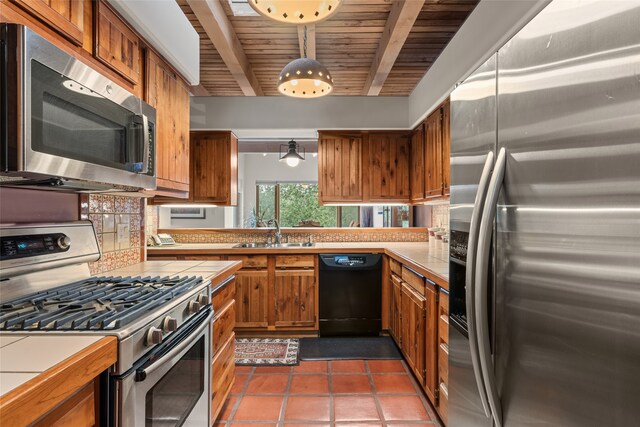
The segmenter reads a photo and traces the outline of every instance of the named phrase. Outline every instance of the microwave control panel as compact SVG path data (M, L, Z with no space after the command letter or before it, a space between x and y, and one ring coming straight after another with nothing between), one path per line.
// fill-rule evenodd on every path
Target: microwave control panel
M71 239L66 235L62 233L54 233L50 234L31 235L21 236L10 236L2 237L0 243L0 260L7 260L19 258L33 257L47 254L51 254L65 252L69 250L71 243Z

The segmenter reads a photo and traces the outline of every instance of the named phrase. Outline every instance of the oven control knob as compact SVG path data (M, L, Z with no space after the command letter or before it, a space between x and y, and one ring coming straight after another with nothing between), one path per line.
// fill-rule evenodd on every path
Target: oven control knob
M57 244L59 248L63 249L67 249L69 248L71 243L71 239L67 236L60 236L57 240Z
M204 294L202 294L198 296L196 300L200 305L205 306L209 304L210 300L208 296Z
M159 344L162 342L163 338L163 334L162 330L155 327L151 327L147 332L146 336L145 345L148 346Z
M190 301L187 306L187 313L190 314L194 314L198 312L200 310L201 306L200 302L196 301Z
M162 323L162 330L165 332L172 332L177 330L178 324L177 319L168 316L166 317L165 317Z

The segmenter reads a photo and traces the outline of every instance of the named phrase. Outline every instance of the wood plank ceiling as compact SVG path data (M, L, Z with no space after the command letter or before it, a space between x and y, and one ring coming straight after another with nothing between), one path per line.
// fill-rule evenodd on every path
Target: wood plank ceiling
M390 44L384 30L395 2L403 0L345 0L334 17L315 25L315 43L316 59L326 66L332 74L335 84L333 95L375 95L377 91L382 96L408 96L480 0L405 0L424 2L408 34L402 34L402 27L398 32L405 41L397 56L390 70L382 70L384 75L388 73L380 88L372 88L367 82L377 52ZM286 64L300 56L298 27L279 23L260 16L234 16L227 0L207 0L220 1L264 95L270 96L279 95L276 86L279 73ZM176 0L200 36L201 62L201 85L193 93L217 96L243 96L247 91L242 90L235 76L231 73L189 4L192 0Z

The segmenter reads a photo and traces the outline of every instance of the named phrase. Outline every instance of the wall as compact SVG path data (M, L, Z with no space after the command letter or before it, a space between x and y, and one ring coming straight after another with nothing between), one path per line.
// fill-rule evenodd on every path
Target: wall
M449 201L440 204L426 205L418 206L414 207L414 226L419 227L431 227L442 226L449 227Z
M59 222L79 220L79 211L78 207L79 199L79 195L72 193L66 193L54 191L21 189L0 187L0 225L5 225L15 223L28 223Z
M89 264L92 274L104 273L109 270L139 263L145 259L145 238L144 223L145 203L143 198L96 194L79 194L53 191L7 188L0 187L0 225L6 225L16 223L44 223L89 220L93 223L102 253L100 260ZM119 223L122 239L116 243L116 230Z
M145 200L138 197L131 197L95 194L87 195L80 195L80 218L92 221L97 235L102 254L100 260L89 264L92 275L138 263L145 259L145 230L144 226Z

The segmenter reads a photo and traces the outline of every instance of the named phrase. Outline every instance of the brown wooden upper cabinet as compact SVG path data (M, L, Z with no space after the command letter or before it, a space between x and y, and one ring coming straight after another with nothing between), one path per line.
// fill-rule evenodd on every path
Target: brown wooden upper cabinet
M409 137L407 132L327 131L320 131L318 144L319 162L319 197L321 203L350 203L376 201L385 202L409 202L410 195L409 178Z
M116 71L133 84L139 84L141 76L140 74L141 64L141 43L140 39L128 26L122 19L120 19L102 0L95 3L96 10L95 19L95 57Z
M320 203L334 202L358 202L364 200L363 193L363 139L362 135L341 134L320 132L318 143L319 172L318 177Z
M191 156L193 164L192 173L192 180L190 200L196 203L213 203L219 205L237 205L238 181L238 139L231 131L198 131L191 133Z
M409 202L410 196L409 161L409 140L408 135L395 133L373 133L369 136L369 181L370 185L369 192L369 201L380 201Z
M84 1L74 0L12 0L12 2L20 6L38 17L64 36L73 42L77 45L82 45L84 32Z
M449 162L450 150L450 123L449 100L447 100L433 111L422 124L415 128L411 136L411 203L419 203L444 197L448 197L450 184L449 176L450 172Z
M186 84L160 57L150 50L146 50L146 102L156 108L156 158L157 194L174 197L185 198L189 196L189 183L190 179L189 162L189 110L190 106L188 89Z
M411 153L410 176L411 198L412 203L424 201L425 197L425 185L426 181L425 176L425 139L424 124L420 124L411 134Z
M442 169L443 183L443 194L447 197L450 193L450 103L448 98L442 106L442 161L443 165Z

